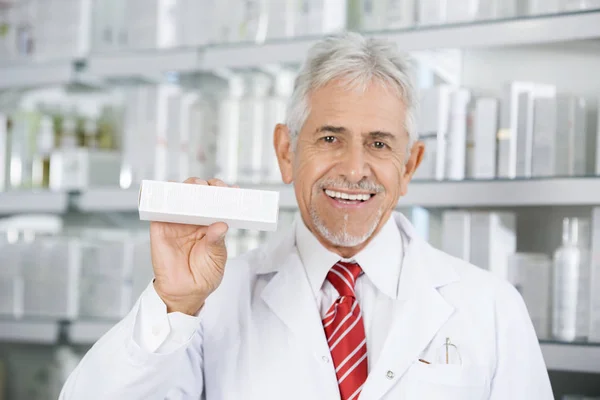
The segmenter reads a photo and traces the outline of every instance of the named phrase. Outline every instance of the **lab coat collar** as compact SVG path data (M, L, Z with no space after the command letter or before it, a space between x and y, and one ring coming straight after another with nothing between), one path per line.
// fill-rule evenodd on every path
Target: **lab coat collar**
M399 212L394 212L390 219L394 221L399 229L407 238L408 244L404 256L404 264L407 263L409 253L413 253L411 259L416 259L422 268L421 278L431 287L438 288L458 280L458 275L455 270L447 265L443 260L447 255L435 249L422 239L414 227L406 217ZM291 228L283 235L264 246L260 255L261 263L255 272L260 275L278 272L285 267L285 262L290 253L297 253L296 247L296 224L303 222L296 217ZM408 297L407 284L403 271L400 278L399 290L397 292L397 298L404 298Z
M436 289L459 280L459 275L448 263L448 256L434 249L418 236L413 227L401 213L394 213L394 220L398 226L410 239L406 252L401 274L398 296L390 330L379 359L370 372L360 398L381 398L393 387L420 355L455 310ZM315 362L321 362L322 357L330 357L329 351L317 303L296 248L294 240L294 228L278 242L264 250L259 274L274 273L260 295L268 306L289 329L290 333L307 352L315 357ZM331 379L324 379L323 398L335 398L338 394L337 382L334 368L330 368Z
M366 247L354 256L352 260L360 265L366 275L380 291L392 299L397 299L398 286L403 254L403 240L399 228L393 218L389 218L380 231L369 243ZM339 255L326 249L310 231L298 213L296 217L295 234L295 242L315 298L321 289L328 273L334 264L341 260Z

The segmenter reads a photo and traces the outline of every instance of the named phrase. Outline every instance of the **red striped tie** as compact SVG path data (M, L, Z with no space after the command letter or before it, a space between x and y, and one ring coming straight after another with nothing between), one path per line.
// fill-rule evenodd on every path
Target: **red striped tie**
M361 267L357 264L338 262L330 271L327 276L328 281L335 287L340 295L328 311L323 321L325 331L336 372L340 392L341 400L357 400L368 374L366 338L362 314L354 293L355 282L361 272Z

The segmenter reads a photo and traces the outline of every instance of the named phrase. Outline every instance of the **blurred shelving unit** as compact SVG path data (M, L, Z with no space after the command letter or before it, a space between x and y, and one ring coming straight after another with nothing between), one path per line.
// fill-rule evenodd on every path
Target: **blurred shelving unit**
M410 184L408 194L399 201L399 207L419 206L432 208L479 207L569 206L583 206L600 204L600 177L583 177L579 178L559 178L537 179L443 181L415 181ZM138 187L125 190L115 187L92 188L73 195L72 206L75 210L82 212L137 212L139 192ZM0 192L0 214L35 212L65 213L68 209L70 194L57 192ZM293 209L297 207L293 186L287 185L241 185L248 188L278 191L280 195L280 206L284 209Z
M73 321L68 328L68 338L70 343L78 345L92 345L103 335L111 329L118 321Z
M546 341L542 341L541 346L543 355L548 369L551 370L575 372L596 373L600 373L600 344L594 344L562 343Z
M53 344L57 342L59 335L60 327L58 322L52 321L38 321L16 320L0 320L0 342L22 343Z
M78 210L82 212L132 212L137 211L139 192L138 188L123 190L119 188L96 188L84 191L74 197L73 206Z
M51 213L60 214L68 211L69 201L69 197L68 193L61 192L41 191L26 191L16 191L0 192L0 215L23 213Z
M270 41L261 44L249 43L199 46L199 47L92 54L82 60L66 60L58 62L31 62L13 65L0 66L0 89L18 88L68 83L76 77L76 70L82 71L85 75L107 80L132 76L153 80L168 72L189 72L258 67L270 64L296 64L301 63L307 51L318 38L293 38L295 39ZM574 41L600 38L600 9L557 14L434 26L417 27L403 30L367 33L367 36L386 38L395 42L404 51L425 51L452 48L484 48Z

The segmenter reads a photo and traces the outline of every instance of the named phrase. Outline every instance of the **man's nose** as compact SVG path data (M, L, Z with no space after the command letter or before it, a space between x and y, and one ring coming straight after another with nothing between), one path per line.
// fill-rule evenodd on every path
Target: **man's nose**
M343 156L343 161L341 164L341 170L340 172L349 182L356 183L360 181L364 178L370 176L371 171L367 159L367 155L365 154L365 150L363 146L352 146L347 148Z

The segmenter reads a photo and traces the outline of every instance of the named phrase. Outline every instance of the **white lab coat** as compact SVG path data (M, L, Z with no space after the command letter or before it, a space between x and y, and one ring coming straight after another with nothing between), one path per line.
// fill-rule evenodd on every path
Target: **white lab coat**
M97 342L70 377L63 390L61 400L128 399L251 399L339 399L337 382L316 302L294 244L294 230L277 241L229 262L222 285L208 300L201 314L197 333L179 349L167 354L147 353L132 340L137 305L129 315ZM410 239L402 268L398 298L386 342L364 385L360 399L449 400L550 400L552 396L549 380L535 332L522 299L511 285L474 266L438 251L417 236L411 224L399 213L393 217ZM437 358L447 337L458 347L461 364L447 365ZM428 366L419 359L431 362Z

